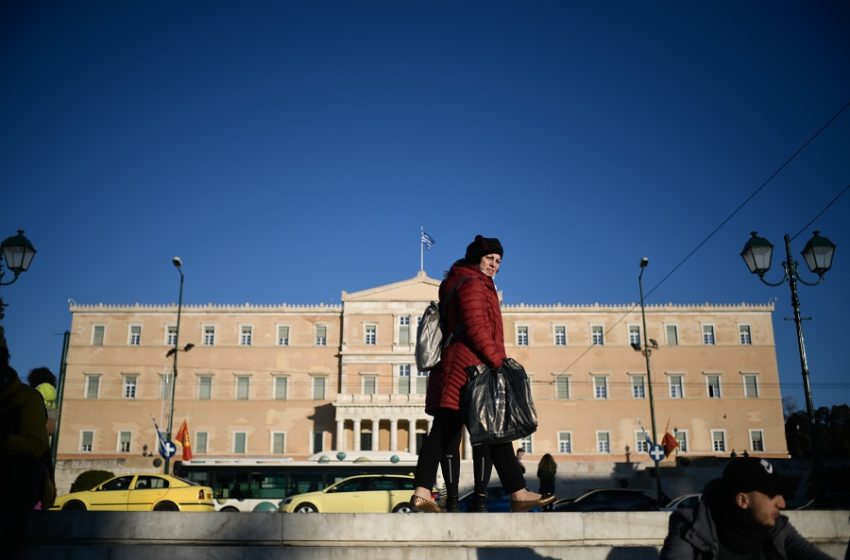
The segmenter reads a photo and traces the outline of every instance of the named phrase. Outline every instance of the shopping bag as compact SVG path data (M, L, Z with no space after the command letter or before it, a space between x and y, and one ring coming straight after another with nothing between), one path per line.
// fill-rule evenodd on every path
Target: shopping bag
M468 380L464 394L464 411L471 444L491 444L508 442L526 437L536 431L538 423L531 390L530 381L523 367L513 359L507 358L500 369L494 370L483 364L467 368Z

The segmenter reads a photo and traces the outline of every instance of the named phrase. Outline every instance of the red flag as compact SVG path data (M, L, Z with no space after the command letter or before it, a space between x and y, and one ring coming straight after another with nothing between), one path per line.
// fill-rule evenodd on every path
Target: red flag
M192 459L191 440L187 422L185 419L179 429L176 435L176 438L182 447L182 456L184 461L191 461Z
M671 454L679 445L678 441L671 433L667 432L664 436L662 440L662 446L665 453L665 458Z

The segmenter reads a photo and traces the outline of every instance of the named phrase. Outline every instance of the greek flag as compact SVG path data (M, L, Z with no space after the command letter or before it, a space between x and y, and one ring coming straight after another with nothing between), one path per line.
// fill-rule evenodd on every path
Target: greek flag
M429 251L435 243L436 243L434 239L428 234L423 230L420 235L420 242L424 245Z

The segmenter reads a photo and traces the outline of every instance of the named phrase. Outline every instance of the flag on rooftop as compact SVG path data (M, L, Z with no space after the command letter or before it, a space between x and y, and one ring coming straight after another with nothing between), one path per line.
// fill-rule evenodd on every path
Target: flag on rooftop
M420 241L429 251L431 247L436 243L434 239L422 229L420 236Z

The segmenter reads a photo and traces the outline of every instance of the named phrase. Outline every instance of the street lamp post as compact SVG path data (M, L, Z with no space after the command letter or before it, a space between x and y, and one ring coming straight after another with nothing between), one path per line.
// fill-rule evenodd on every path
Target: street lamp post
M172 377L170 401L166 441L170 443L172 440L174 405L176 388L178 355L180 350L179 345L180 325L182 304L184 277L182 270L182 261L180 257L176 256L172 260L173 265L176 267L180 275L179 291L177 313L177 320L173 348L169 350L166 357L171 355L173 359L172 366ZM170 455L164 458L164 473L169 475L170 459ZM193 345L187 345L185 351L190 350Z
M785 234L784 239L787 259L782 263L784 273L782 279L776 283L765 280L764 275L769 269L771 265L773 246L768 240L758 236L757 232L751 232L751 238L747 241L741 254L751 273L757 274L762 282L769 286L779 286L787 280L791 291L791 299L801 365L801 370L812 444L812 451L816 451L815 447L814 408L809 378L809 371L806 354L800 311L800 302L797 290L797 281L808 286L815 286L821 283L824 275L831 267L835 246L829 239L821 236L819 231L815 231L802 252L810 271L818 275L817 282L808 282L799 275L797 262L791 257L790 236Z
M651 374L650 361L651 349L658 347L656 341L648 338L645 310L644 292L642 278L644 272L649 263L648 257L643 257L640 262L639 286L642 323L643 345L642 352L645 358L646 365L652 436L652 443L657 446L657 433L654 402L653 386ZM660 466L660 461L653 456L655 464L655 472L657 499L659 506L662 504L662 490ZM639 346L635 350L641 350Z

